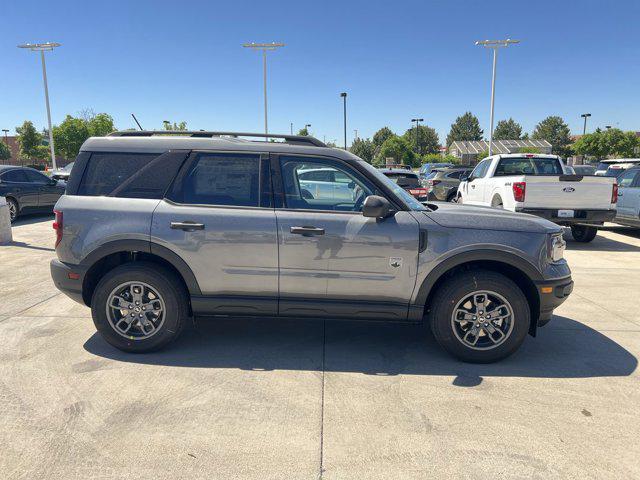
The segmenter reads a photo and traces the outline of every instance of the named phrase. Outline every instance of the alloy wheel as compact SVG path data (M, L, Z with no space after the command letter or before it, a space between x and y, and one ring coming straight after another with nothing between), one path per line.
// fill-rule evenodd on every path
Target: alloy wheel
M165 303L161 295L151 286L142 282L131 281L118 285L109 295L106 307L107 318L111 327L120 335L131 340L140 340L148 338L157 333L164 323L166 311Z

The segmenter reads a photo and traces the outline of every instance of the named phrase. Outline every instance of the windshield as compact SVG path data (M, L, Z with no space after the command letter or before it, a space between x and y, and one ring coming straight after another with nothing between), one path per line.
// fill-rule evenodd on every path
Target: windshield
M557 158L524 157L520 158L516 157L506 158L501 159L493 176L529 175L561 175L564 173L561 165Z
M626 169L622 167L617 166L615 167L609 167L605 173L605 176L610 177L617 177L623 173Z
M62 168L61 170L65 171L69 171L70 172L73 167L74 162L71 162L71 163Z
M362 161L361 164L368 170L370 174L377 178L379 181L383 183L407 204L413 211L424 211L429 210L410 194L380 171L366 162Z
M610 163L608 163L600 162L597 166L597 170L607 170L610 165Z

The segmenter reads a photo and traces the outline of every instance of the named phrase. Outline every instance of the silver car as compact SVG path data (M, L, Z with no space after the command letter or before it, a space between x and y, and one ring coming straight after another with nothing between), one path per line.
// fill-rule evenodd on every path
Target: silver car
M56 258L50 265L55 285L72 298L91 307L94 325L108 343L127 352L148 352L165 346L176 338L191 316L247 315L260 317L331 318L403 322L428 322L440 346L464 361L489 363L512 354L531 333L551 319L553 310L573 291L570 270L563 257L564 243L560 227L546 220L522 214L451 204L423 205L378 170L347 151L328 147L313 137L268 134L282 142L267 142L264 134L197 131L175 135L152 132L124 132L86 140L78 156L63 196L55 206Z

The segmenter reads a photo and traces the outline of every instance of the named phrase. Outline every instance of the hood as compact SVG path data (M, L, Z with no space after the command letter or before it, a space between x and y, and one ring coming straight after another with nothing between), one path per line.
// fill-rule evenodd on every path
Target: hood
M428 203L436 211L424 212L428 217L440 225L449 228L513 231L537 233L552 233L561 231L561 227L547 220L529 214L517 213L506 210L480 206L459 205L454 203L436 202Z

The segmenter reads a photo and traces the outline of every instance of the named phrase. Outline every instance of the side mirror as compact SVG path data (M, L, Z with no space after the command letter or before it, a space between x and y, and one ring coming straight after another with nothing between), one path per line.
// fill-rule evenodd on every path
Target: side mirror
M391 208L389 203L386 198L374 195L371 195L366 198L363 205L362 213L364 217L379 218L387 218L390 214Z
M460 181L462 182L466 182L471 180L473 178L469 175L464 175L460 177Z

